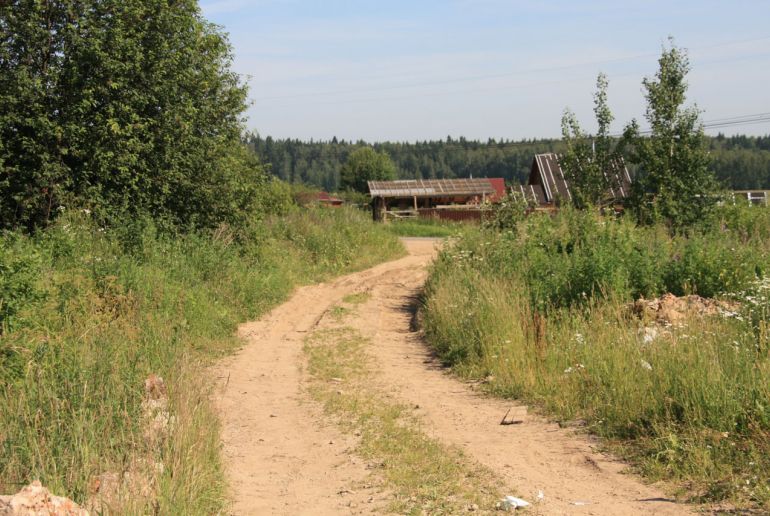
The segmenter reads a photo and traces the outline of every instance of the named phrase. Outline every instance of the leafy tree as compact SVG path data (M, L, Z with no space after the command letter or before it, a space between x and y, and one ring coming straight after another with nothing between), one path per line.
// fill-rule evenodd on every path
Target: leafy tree
M380 180L391 180L396 178L396 168L388 154L384 152L377 152L373 148L366 146L353 151L349 156L341 171L341 188L364 192L368 191L367 181Z
M0 227L25 226L30 229L48 223L60 205L85 204L105 217L147 213L183 226L206 226L231 217L235 208L248 203L242 183L255 174L256 160L246 161L238 149L247 90L230 69L231 49L225 36L202 18L196 0L12 0L0 3Z
M592 136L583 132L573 112L568 109L564 112L562 119L562 133L566 148L559 161L570 184L574 201L578 207L601 204L609 188L608 174L617 158L610 133L610 125L614 118L607 103L607 93L608 81L604 73L597 77L597 90L594 96L594 111L598 126L597 134Z
M703 219L717 201L715 194L718 187L714 174L709 168L710 162L702 125L699 121L700 113L696 107L683 108L686 98L687 84L685 78L690 68L686 51L678 48L670 40L671 48L664 48L659 61L659 69L654 78L644 78L643 84L646 91L647 107L645 116L650 126L650 136L643 135L636 120L632 121L625 130L624 138L631 147L631 161L639 165L641 169L634 184L634 193L632 203L640 222L649 223L662 219L674 227L685 227Z

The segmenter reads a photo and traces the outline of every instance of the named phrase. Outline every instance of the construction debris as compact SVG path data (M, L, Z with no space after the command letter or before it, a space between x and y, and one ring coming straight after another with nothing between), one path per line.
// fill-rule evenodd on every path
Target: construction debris
M633 314L645 321L653 321L665 326L681 324L686 318L694 316L702 317L719 315L726 312L734 312L737 308L737 303L709 298L704 298L697 295L688 295L679 297L673 294L668 293L658 298L647 300L642 298L629 305ZM649 340L654 340L654 336Z
M38 481L34 481L14 495L0 496L0 516L89 516L88 512L70 499L54 495Z

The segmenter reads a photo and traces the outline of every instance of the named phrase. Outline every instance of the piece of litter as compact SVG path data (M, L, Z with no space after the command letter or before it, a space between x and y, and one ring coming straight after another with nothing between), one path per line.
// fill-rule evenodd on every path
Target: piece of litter
M515 509L521 507L525 507L530 505L530 503L522 499L512 496L505 496L501 501L500 505L501 509L506 510Z
M542 490L539 490L537 496L538 501L542 501L544 498L544 494Z
M589 503L591 502L581 501L573 501L575 502L571 502L571 505L579 506L583 506L591 504Z
M500 425L513 425L520 424L524 422L520 416L517 420L515 413L514 415L510 415L514 407L510 407L500 422ZM522 407L516 407L517 409L521 409ZM526 411L526 407L522 408Z

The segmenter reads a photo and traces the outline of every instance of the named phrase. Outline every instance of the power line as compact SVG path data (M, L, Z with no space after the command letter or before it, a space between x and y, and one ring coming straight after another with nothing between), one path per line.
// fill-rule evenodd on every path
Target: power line
M703 123L715 123L725 121L730 121L740 119L759 117L770 116L770 112L765 113L760 113L752 115L745 115L722 118L714 119Z
M770 112L761 113L720 118L704 121L701 124L704 129L712 129L730 127L745 125L770 123ZM518 141L490 144L499 149L513 148L523 146L537 146L540 142L557 143L563 142L563 138L549 138L533 139L533 141ZM450 143L440 140L445 147L463 147L463 145L455 140ZM638 132L642 135L647 135L652 133L652 129L645 129ZM475 142L481 145L489 145L488 143L475 140L468 140L468 142ZM624 133L617 133L609 135L612 137L621 137ZM405 142L387 142L396 144ZM415 144L419 144L422 142L416 141Z

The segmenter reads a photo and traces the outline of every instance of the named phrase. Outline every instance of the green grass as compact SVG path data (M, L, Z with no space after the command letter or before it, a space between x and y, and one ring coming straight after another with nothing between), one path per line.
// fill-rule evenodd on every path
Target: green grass
M365 268L405 252L396 239L354 210L297 210L286 216L255 224L241 241L224 226L212 234L165 235L157 233L152 224L137 220L120 227L101 229L84 214L69 214L51 228L32 237L0 236L0 270L20 271L13 282L5 274L0 282L4 298L3 333L0 337L0 492L13 492L36 478L57 494L69 496L80 503L92 504L94 480L104 474L131 479L100 502L103 509L113 513L210 514L220 512L226 503L217 420L209 401L210 384L204 370L211 361L241 345L234 335L237 323L257 317L287 297L294 286ZM168 434L154 442L145 435L147 425L142 418L143 380L151 373L163 376L169 392L170 421Z
M478 226L477 224L469 223L462 223L418 218L416 219L403 219L390 221L384 225L393 235L404 237L429 237L444 238L453 236Z
M347 315L352 312L353 309L339 305L334 305L329 310L329 315L336 320L341 320Z
M350 294L343 297L343 302L349 304L355 305L364 303L371 298L371 292L359 292L357 293Z
M388 511L399 514L456 514L466 512L471 505L484 512L492 511L499 496L497 489L499 482L491 472L467 459L458 448L446 446L425 434L409 407L396 403L379 392L371 380L376 371L365 350L372 344L355 330L343 326L318 330L307 338L304 349L308 359L308 371L312 380L310 391L313 397L322 403L327 413L335 419L343 430L361 436L355 453L380 466L373 471L382 479L384 489L393 496Z
M662 228L637 228L627 222L601 219L585 214L562 213L554 217L529 218L512 231L469 234L441 254L430 275L424 301L424 327L428 340L457 374L475 378L492 377L486 388L496 395L525 399L562 421L581 420L610 447L631 460L650 479L671 481L683 499L714 502L727 500L738 506L770 508L770 283L757 277L770 262L770 210L736 211L729 207L719 222L687 236L671 236ZM739 300L742 304L737 316L689 317L679 326L658 329L659 337L648 343L644 339L645 322L633 316L627 304L647 286L649 296L678 288L702 293L704 284L713 293Z

